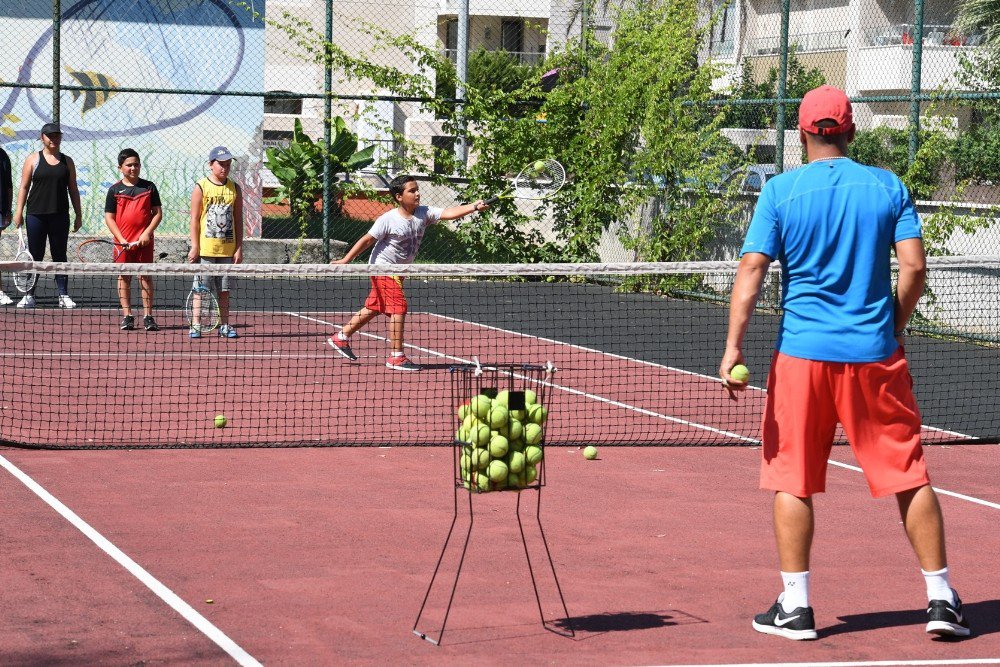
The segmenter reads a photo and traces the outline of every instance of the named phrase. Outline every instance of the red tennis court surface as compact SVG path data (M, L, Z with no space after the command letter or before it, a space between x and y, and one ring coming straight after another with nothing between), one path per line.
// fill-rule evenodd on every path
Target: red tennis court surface
M479 360L485 363L554 363L559 370L551 380L552 413L547 438L555 442L756 442L764 400L762 390L748 390L732 401L715 377L429 313L413 313L407 323L407 353L425 368L419 373L402 373L384 368L388 347L385 320L380 317L354 339L360 363L349 363L326 345L326 339L351 313L239 312L233 317L242 337L233 341L211 336L191 341L177 313L160 312L162 332L118 332L116 310L41 311L8 314L25 344L2 354L10 359L5 371L19 390L7 392L2 405L2 436L12 442L67 446L220 446L327 443L445 444L454 434L454 408L447 367ZM927 441L952 438L957 434L928 427L923 434ZM229 417L227 429L212 428L217 413Z
M599 460L586 462L576 448L548 447L541 516L577 637L563 638L541 628L516 526L513 493L478 496L471 545L442 647L435 647L410 633L452 516L451 451L447 448L356 448L114 451L102 452L2 450L0 477L1 665L69 664L234 664L233 656L274 665L400 664L720 664L781 663L984 664L1000 657L1000 492L1000 450L993 446L928 447L929 466L946 514L952 572L976 634L962 642L931 641L923 632L924 585L891 499L871 500L861 474L840 464L830 467L828 492L817 499L818 524L812 573L820 640L799 643L755 633L748 620L771 604L779 586L771 535L769 494L756 490L757 448L602 448ZM27 474L194 611L186 619L97 546L13 474L16 469ZM838 447L833 459L852 465L849 449ZM529 508L539 492L524 491Z

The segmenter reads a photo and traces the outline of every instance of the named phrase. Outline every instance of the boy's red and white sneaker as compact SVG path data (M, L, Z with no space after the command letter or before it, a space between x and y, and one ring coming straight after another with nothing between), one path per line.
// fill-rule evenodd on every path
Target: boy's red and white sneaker
M396 370L411 371L416 371L420 370L420 367L412 362L404 355L398 356L390 356L387 360L386 367Z
M352 350L348 340L343 340L335 335L327 339L328 344L339 353L346 358L352 361L357 361L358 359L357 355Z

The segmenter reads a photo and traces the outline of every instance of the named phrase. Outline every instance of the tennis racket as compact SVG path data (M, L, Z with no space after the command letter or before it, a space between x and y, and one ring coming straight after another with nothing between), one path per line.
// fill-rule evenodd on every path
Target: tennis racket
M553 159L544 159L533 162L520 171L511 184L504 192L487 199L484 203L488 205L492 205L505 198L514 198L532 200L542 200L550 198L565 184L566 178L565 170L559 162Z
M37 274L24 271L14 272L14 283L19 292L24 293L28 293L34 288L37 278ZM28 249L23 226L18 227L19 239L19 250L15 256L14 260L18 262L33 262L34 260Z
M89 239L78 244L76 250L76 255L80 262L91 263L102 263L115 262L121 254L131 248L136 247L136 243L129 243L123 244L118 242L105 239Z
M221 322L221 318L217 299L210 289L206 288L199 275L194 286L186 299L184 312L186 320L190 328L205 332L211 331L218 327Z

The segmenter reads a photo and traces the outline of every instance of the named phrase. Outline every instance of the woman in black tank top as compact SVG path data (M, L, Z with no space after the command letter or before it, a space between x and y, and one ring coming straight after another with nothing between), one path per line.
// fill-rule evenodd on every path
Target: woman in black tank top
M67 262L67 249L70 224L68 204L72 203L75 216L73 231L79 231L81 224L81 207L74 162L70 157L60 152L62 134L57 124L49 123L43 126L41 134L43 149L26 160L22 172L14 223L18 227L26 223L29 251L37 262L44 258L47 239L52 262ZM68 280L66 275L56 275L59 308L73 308L77 306L68 295ZM20 308L31 308L36 305L33 288L16 306Z

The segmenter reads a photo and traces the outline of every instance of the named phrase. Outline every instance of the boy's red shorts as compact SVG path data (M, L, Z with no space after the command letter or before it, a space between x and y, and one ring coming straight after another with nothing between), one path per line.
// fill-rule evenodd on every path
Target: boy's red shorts
M135 247L126 249L115 258L115 263L152 263L154 254L154 245L151 243L144 247Z
M408 305L403 289L403 276L371 276L372 287L364 305L367 309L387 315L406 314L408 309Z
M814 361L789 356L776 352L772 360L763 425L762 464L760 478L760 488L786 492L801 498L825 491L826 469L837 424L841 423L857 460L861 466L873 496L879 497L915 488L929 483L920 441L921 418L912 389L912 381L903 349L899 348L892 356L879 362L849 363Z

